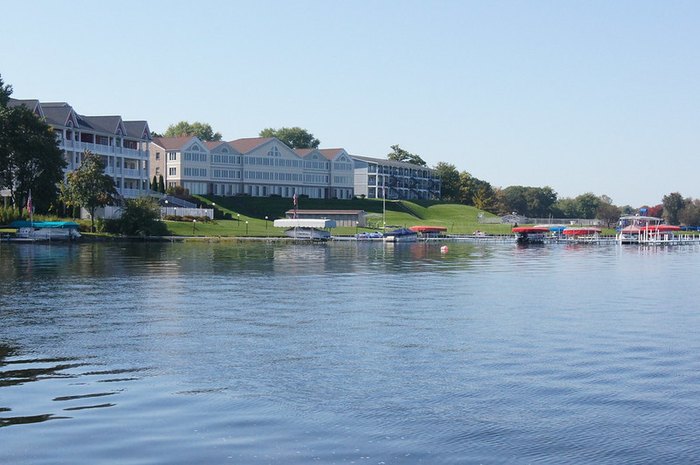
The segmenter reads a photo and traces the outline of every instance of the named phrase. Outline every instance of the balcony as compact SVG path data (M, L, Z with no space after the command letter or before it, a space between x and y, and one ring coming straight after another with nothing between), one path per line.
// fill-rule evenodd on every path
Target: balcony
M59 139L59 147L64 150L70 151L81 152L88 150L95 154L102 155L117 155L126 158L130 158L142 160L148 159L148 153L144 151L113 146L86 142L61 139Z
M148 194L149 191L147 190L130 189L124 188L117 188L118 192L125 198L137 198Z

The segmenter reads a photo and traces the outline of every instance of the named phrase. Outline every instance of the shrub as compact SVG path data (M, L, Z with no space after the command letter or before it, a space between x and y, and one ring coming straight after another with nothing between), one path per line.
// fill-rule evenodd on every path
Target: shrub
M19 220L23 218L22 212L18 208L11 207L0 207L0 225L8 225L15 220Z
M154 199L145 197L127 200L120 219L118 220L119 224L119 233L126 235L165 235L167 232L167 227L160 220L160 208L158 204Z

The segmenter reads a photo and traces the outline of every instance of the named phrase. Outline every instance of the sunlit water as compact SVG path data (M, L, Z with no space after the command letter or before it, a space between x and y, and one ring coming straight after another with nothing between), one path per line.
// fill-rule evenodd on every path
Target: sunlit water
M0 464L311 464L500 464L505 463L596 464L699 463L700 455L700 247L656 248L554 245L520 248L512 244L448 243L449 253L440 253L440 243L392 245L359 243L301 244L164 244L0 245Z

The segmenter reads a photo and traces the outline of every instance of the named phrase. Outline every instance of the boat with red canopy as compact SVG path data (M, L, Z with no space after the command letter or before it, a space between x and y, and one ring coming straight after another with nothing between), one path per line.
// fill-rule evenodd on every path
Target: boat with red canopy
M410 230L423 236L436 236L447 232L447 227L437 226L428 226L418 225L409 227Z
M543 243L546 237L550 232L549 228L545 227L533 226L528 227L516 227L512 228L512 232L516 235L516 242L523 244L526 243Z
M639 215L620 217L617 239L621 244L644 244L673 243L677 242L678 238L675 233L681 230L679 226L664 224L662 218Z

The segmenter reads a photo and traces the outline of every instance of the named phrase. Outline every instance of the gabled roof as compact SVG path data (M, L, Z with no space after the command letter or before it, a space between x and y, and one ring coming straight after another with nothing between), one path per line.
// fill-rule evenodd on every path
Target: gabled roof
M33 99L25 99L23 100L10 98L8 102L8 107L12 108L24 105L32 112L41 117L45 116L44 115L39 100Z
M223 141L204 141L204 143L208 150L212 150L221 145L225 143L227 143Z
M93 129L112 134L116 134L119 128L122 123L121 116L90 116L80 115L83 120L87 122ZM122 132L126 132L125 130Z
M346 153L346 151L342 148L331 148L329 149L320 149L319 151L323 156L329 160L333 160L334 159L342 153Z
M126 135L131 138L135 138L143 140L151 140L150 131L148 125L146 121L123 121L123 124L126 131Z
M46 103L42 103L41 105L45 118L48 123L60 126L66 126L70 118L72 113L74 113L73 109L67 102L50 102Z
M232 146L241 153L245 153L249 152L254 149L276 139L272 137L267 138L259 137L256 138L245 138L239 139L229 142L231 146Z
M152 139L152 143L161 147L166 150L181 150L189 142L195 139L200 140L194 136L180 136L178 137L157 137Z
M306 157L308 155L312 152L318 150L316 149L302 148L304 149L296 148L298 149L293 149L298 155L302 157Z
M209 151L213 152L215 151L219 151L225 147L229 149L230 153L240 154L238 150L229 142L221 141L205 141L204 143Z

